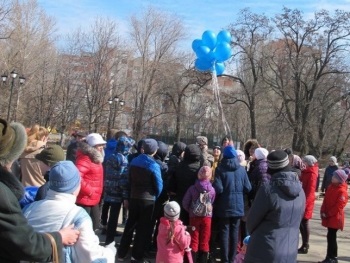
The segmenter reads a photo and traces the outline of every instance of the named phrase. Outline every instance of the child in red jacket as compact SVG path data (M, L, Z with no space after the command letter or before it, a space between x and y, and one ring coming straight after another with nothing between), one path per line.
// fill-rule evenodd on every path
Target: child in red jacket
M327 252L326 259L320 262L323 263L337 263L337 233L338 229L343 230L344 224L344 209L348 201L347 184L346 185L347 176L343 169L339 169L334 172L331 181L331 183L328 187L322 204L321 209L322 226L327 227L328 230L327 235Z

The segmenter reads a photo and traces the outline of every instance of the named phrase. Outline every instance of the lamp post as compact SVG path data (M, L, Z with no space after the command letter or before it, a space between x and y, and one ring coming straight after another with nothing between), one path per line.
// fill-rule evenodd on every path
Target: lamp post
M116 110L117 112L121 106L122 108L125 104L125 101L117 96L113 97L115 98L110 98L108 101L108 102L110 106L110 115L108 125L108 130L110 130L110 128L114 128L116 114Z
M7 120L10 121L10 113L12 101L13 92L15 80L17 78L18 74L14 69L10 74L11 79L12 78L10 90L10 94L8 107L7 116ZM25 82L25 77L21 76L19 76L19 81L20 85L23 85ZM4 74L4 75L1 76L3 83L6 83L8 76ZM15 122L16 120L16 115L15 117Z

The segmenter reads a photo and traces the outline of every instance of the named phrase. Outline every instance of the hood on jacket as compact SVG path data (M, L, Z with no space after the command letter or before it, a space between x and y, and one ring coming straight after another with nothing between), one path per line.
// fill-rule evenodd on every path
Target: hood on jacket
M105 150L109 150L114 151L116 148L117 144L117 140L113 138L111 139L109 139L106 144Z
M285 169L272 175L271 178L271 183L277 185L279 189L289 197L294 198L296 198L302 190L302 185L297 175L298 174L294 172L289 169Z
M135 143L136 142L132 139L126 136L123 136L119 137L116 143L116 152L120 153L124 155L128 154L130 150Z
M223 158L218 166L218 168L223 169L226 171L234 171L241 167L240 163L238 159L239 158L231 158L229 159Z
M185 149L184 160L184 161L191 162L191 163L194 162L200 161L201 154L201 150L199 146L195 144L189 144L191 145L187 145Z
M87 155L91 160L94 163L102 163L104 158L104 156L96 149L84 141L79 141L81 142L77 142L78 148L77 155L84 154L82 155Z
M168 149L168 145L161 141L157 141L158 145L158 149L155 155L154 156L155 159L157 160L161 160L163 163L164 161L167 156L169 152Z
M178 157L180 157L181 153L185 151L186 145L185 143L181 142L176 142L173 146L172 150L172 154Z
M208 192L213 188L212 185L209 180L199 180L197 179L195 183L195 186L199 192L205 191Z

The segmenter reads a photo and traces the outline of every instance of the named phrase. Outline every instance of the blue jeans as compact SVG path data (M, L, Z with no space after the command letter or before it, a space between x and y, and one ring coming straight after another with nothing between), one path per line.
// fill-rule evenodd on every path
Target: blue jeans
M224 263L233 263L237 252L238 235L240 223L240 217L229 217L227 218L220 218L219 221L220 245L221 245L220 253L221 255L221 262Z

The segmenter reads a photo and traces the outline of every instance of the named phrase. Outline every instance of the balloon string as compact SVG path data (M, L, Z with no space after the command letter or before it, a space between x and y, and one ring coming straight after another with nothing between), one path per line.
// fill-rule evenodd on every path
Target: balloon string
M212 74L212 82L211 84L213 88L214 98L217 103L220 117L221 117L222 124L224 128L226 136L227 135L229 135L230 138L232 138L231 133L230 127L227 121L224 113L222 104L220 96L220 90L216 73L215 65Z

